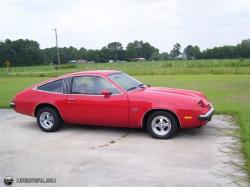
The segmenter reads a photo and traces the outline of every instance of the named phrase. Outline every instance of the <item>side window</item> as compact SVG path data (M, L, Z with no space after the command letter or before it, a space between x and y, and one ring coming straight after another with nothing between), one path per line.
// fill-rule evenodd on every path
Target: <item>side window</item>
M101 95L102 90L107 90L111 92L113 94L118 94L121 92L110 83L101 77L95 76L82 76L80 77L74 77L72 83L72 93L75 94L86 94L97 95Z
M58 80L42 85L37 88L37 90L47 91L50 92L63 93L63 80L61 79L59 80Z

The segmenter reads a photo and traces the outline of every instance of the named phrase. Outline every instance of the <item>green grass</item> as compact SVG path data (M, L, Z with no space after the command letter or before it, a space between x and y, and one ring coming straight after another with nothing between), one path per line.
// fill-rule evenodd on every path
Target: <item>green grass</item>
M241 128L241 141L243 146L243 150L245 157L248 174L250 174L250 85L250 75L246 74L244 75L229 74L225 75L162 75L140 76L135 77L145 83L150 84L153 86L160 86L182 88L198 90L203 91L208 97L212 102L216 110L216 113L222 113L231 115L235 116ZM26 87L45 79L48 79L48 77L8 77L4 78L0 78L0 107L8 107L11 99L16 93Z
M1 78L0 76L0 108L4 108L9 107L10 102L12 98L13 98L15 94L23 89L28 87L43 80L50 79L47 77L15 77Z
M163 75L186 74L250 74L250 59L239 60L237 59L228 59L226 60L191 60L181 61L183 60L175 61L168 61L146 62L136 62L114 63L103 63L87 64L67 65L63 65L59 68L54 68L57 66L49 65L38 66L24 67L12 67L8 69L8 74L6 68L0 68L0 77L11 76L34 76L39 77L52 76L56 76L71 72L88 70L99 69L114 69L123 71L128 73L132 75Z

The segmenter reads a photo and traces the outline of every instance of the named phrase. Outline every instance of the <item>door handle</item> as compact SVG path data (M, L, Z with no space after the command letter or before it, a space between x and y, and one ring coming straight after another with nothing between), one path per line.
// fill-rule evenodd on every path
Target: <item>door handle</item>
M75 98L67 98L67 101L71 101L71 102L75 101Z

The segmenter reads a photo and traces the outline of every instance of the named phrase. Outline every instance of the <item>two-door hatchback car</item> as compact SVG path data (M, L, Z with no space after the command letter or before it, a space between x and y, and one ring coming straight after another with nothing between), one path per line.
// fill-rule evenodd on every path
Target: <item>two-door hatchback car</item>
M61 76L35 85L22 91L15 96L10 104L16 112L36 117L38 125L44 132L52 132L58 130L62 123L95 125L104 126L139 128L146 128L153 137L162 139L169 138L175 134L179 128L191 128L204 126L212 117L214 110L213 106L201 92L181 89L154 87L148 86L122 72L113 70L97 70L95 71L89 71L73 73Z

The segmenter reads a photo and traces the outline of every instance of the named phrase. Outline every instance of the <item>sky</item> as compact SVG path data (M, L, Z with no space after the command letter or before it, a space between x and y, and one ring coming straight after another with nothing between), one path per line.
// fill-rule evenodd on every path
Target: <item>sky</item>
M55 46L55 36L52 28L57 28L58 34L59 47L66 47L73 46L77 48L83 47L89 49L99 49L111 42L118 41L122 43L124 47L130 42L137 40L143 40L158 48L161 52L170 51L175 43L180 43L183 48L190 44L197 45L202 49L211 48L216 46L231 45L235 45L239 43L244 39L250 38L250 0L0 0L0 40L4 41L7 38L12 40L21 39L30 39L38 42L41 48L51 47Z

